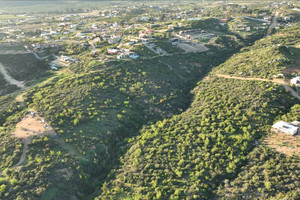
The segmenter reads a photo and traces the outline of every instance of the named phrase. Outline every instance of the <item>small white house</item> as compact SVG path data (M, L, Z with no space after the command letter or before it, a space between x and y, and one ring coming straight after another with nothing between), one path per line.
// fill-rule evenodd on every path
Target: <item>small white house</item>
M298 127L290 123L288 123L283 121L279 121L277 122L272 126L272 130L278 132L280 132L291 135L296 135L299 131L300 133L300 127Z
M292 78L290 81L290 83L296 85L300 85L300 76L299 76Z

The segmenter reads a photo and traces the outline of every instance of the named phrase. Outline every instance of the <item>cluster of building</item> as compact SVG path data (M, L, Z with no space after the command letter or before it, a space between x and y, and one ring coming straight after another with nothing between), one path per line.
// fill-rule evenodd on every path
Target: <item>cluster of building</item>
M246 25L242 21L237 23L235 30L244 31L251 31L257 29L265 29L268 25L272 16L267 12L262 12L249 14L247 6L224 2L215 2L222 10L222 16L209 8L205 8L201 6L194 9L184 9L181 2L148 5L115 6L108 9L101 9L97 10L96 14L87 13L75 14L67 14L48 16L40 19L25 14L23 19L8 20L0 22L0 36L4 37L8 40L12 39L11 35L16 36L16 40L24 41L28 39L41 39L47 42L34 43L30 45L30 49L37 52L47 48L53 48L67 44L70 46L68 53L72 52L71 48L78 50L82 47L91 48L91 54L99 60L107 58L120 59L125 58L138 59L140 53L134 51L131 47L137 45L144 45L152 51L158 54L163 54L164 50L152 43L153 39L153 34L157 32L173 32L172 37L168 41L174 46L182 46L179 43L186 41L205 41L215 37L215 33L209 33L201 29L189 29L176 32L176 28L182 28L185 23L193 23L202 19L207 16L216 18L222 27L230 23L227 19L231 19L240 18L261 21L261 25L255 27ZM124 19L128 13L134 12L138 9L143 10L144 12L131 18L126 21L115 21L105 19L116 18ZM41 24L32 35L33 30L24 30L20 28L22 24L36 24ZM61 56L60 63L75 63L79 61L71 57ZM238 17L232 16L232 10L241 10ZM281 16L283 20L292 20L291 16ZM57 65L53 62L50 66L52 69L57 70ZM122 48L123 45L130 47ZM72 42L78 43L73 45ZM108 48L101 48L107 46Z
M177 35L177 36L184 37L182 38L194 40L197 39L209 39L214 37L216 35L213 33L208 33L204 30L198 29L192 29L190 30L179 31Z
M139 54L138 56L135 52L128 50L130 49L126 49L112 48L108 48L107 51L108 54L113 55L117 55L118 60L119 59L124 58L128 58L135 59L139 58Z
M56 43L35 43L31 44L31 47L35 50L41 50L47 48L53 48L58 47L60 46Z

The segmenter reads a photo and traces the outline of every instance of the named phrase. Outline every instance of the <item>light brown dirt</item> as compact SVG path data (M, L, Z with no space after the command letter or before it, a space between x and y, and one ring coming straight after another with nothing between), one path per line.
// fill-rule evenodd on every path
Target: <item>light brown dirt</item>
M217 77L220 77L232 79L247 80L257 80L262 81L273 82L283 84L287 84L283 81L285 80L279 79L271 79L273 80L261 78L249 77L240 77L232 76L225 74L216 74Z
M208 51L209 49L203 45L194 43L190 44L184 43L179 43L178 46L179 47L185 51L186 52L201 52Z
M31 136L54 135L56 133L55 132L51 126L41 117L37 114L34 115L28 114L16 125L16 131L11 135L14 136L14 137L26 139Z
M25 86L24 82L19 81L10 76L7 72L4 66L0 63L0 72L4 77L4 78L8 83L18 86L20 88L24 89L25 87Z
M265 139L264 142L270 147L275 149L276 151L287 155L290 156L294 153L296 155L300 155L300 135L297 135L293 136L282 133L274 133Z
M295 73L299 73L300 71L300 60L298 60L297 59L296 64L294 67L290 67L283 70L283 73L288 74Z
M30 114L27 114L16 126L16 131L12 133L12 136L18 138L22 139L24 144L23 150L19 162L15 165L13 167L19 166L20 165L24 162L26 158L26 154L28 147L28 145L31 141L32 136L52 135L56 134L53 128L42 118L37 114L35 113L34 115Z

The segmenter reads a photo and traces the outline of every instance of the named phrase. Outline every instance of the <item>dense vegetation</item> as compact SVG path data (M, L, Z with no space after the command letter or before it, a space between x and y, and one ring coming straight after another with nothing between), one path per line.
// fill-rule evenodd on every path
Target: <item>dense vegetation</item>
M218 73L239 76L271 78L299 61L299 24L295 23L291 27L268 31L277 33L256 41L264 36L267 29L255 20L242 17L270 16L276 12L270 3L265 2L254 5L245 2L241 5L229 3L204 3L203 9L197 2L185 3L179 2L168 5L140 3L137 7L123 4L107 10L89 8L100 6L101 2L88 2L84 8L80 2L70 9L70 2L65 1L57 4L55 8L50 8L53 2L45 2L38 12L49 11L48 15L44 13L32 21L17 22L28 15L0 15L1 23L15 26L19 23L37 31L24 31L26 46L35 43L59 42L59 48L49 48L39 51L40 55L51 55L44 63L30 54L14 55L0 55L1 62L15 79L23 81L32 88L18 96L13 95L0 97L0 199L10 200L91 199L251 199L299 199L299 155L286 156L272 149L263 141L269 136L271 124L279 120L291 121L299 120L299 102L280 85L270 82L229 79L214 76ZM57 135L34 137L22 140L11 137L16 125L29 111L37 111L55 130ZM174 35L182 30L195 30L195 35L202 33L211 35L198 40L205 43L209 50L201 53L187 53L169 41ZM168 53L158 56L139 40L136 45L128 44L131 38L137 38L140 32L148 30L153 25L156 32L150 34L155 45ZM129 48L141 57L132 60L128 58L116 59L117 55L108 55L107 48ZM49 65L56 53L74 57L76 61L63 61L50 79ZM119 43L110 44L98 37L103 34L119 34L123 37ZM0 95L14 91L16 86L8 85L0 73ZM26 4L20 3L20 7L13 7L14 2L2 3L0 5L17 13L30 12L23 9ZM292 20L299 18L291 10L291 4L281 3L286 6L286 14L281 13L278 22L286 23L285 16L292 14ZM44 39L39 35L47 29L61 32ZM64 25L58 13L78 13L83 15L71 15ZM15 47L0 47L0 50L22 50L23 46ZM83 40L75 35L80 32L88 33ZM20 166L16 165L25 151L25 160ZM76 24L74 32L64 33L72 26L67 24ZM87 16L84 12L95 11L95 15ZM228 24L220 24L220 19L227 19ZM45 77L49 79L39 84L34 85ZM89 29L95 25L100 33ZM193 16L202 20L186 20ZM236 29L249 26L252 30ZM206 77L214 66L218 66ZM35 8L40 5L33 3Z
M224 185L220 187L217 194L219 199L257 199L255 198L264 199L300 199L300 191L298 187L299 183L299 155L294 155L291 157L276 152L262 143L262 144L255 148L247 157L247 164L242 169L237 178L231 181L226 180ZM300 105L297 104L286 114L277 118L288 122L292 121L299 120Z
M287 156L274 151L266 147L260 146L252 151L247 157L247 164L242 169L237 178L231 181L225 180L224 186L220 187L218 191L218 199L271 199L273 200L278 199L299 199L300 195L299 184L299 155L295 155L291 157L287 157Z
M9 96L4 96L0 97L0 126L1 126L7 121L7 117L8 118L14 114L15 114L16 111L18 111L22 110L21 106L16 102L14 102L15 96L11 95Z
M215 73L226 74L231 74L237 76L261 77L264 78L272 78L276 75L282 73L283 70L290 66L294 65L296 59L299 59L300 51L299 52L300 30L300 26L296 26L291 28L286 28L273 35L267 37L257 41L253 46L247 47L241 49L240 53L236 54L229 59L224 63L218 67L213 70Z
M282 87L263 82L217 79L201 82L194 90L195 98L190 108L184 113L143 128L140 136L133 139L131 147L122 159L122 166L110 175L110 181L102 186L103 193L98 199L112 199L116 197L122 199L130 198L137 199L145 198L150 199L209 199L218 184L227 178L233 178L240 168L246 161L246 157L253 147L256 140L260 138L267 133L275 117L280 113L286 112L283 103L287 107L293 105L293 99L287 95ZM277 91L273 92L275 87Z
M136 135L139 128L144 124L170 116L174 113L182 112L189 103L189 92L200 78L214 66L222 62L225 58L223 52L216 52L215 56L204 53L176 55L182 59L180 63L172 56L136 61L119 61L107 63L103 65L74 65L69 68L77 74L69 73L63 73L59 76L31 90L24 96L25 102L31 108L38 110L50 123L56 130L60 139L44 137L34 139L29 146L27 160L21 170L14 168L6 169L2 175L5 188L1 195L7 199L14 199L18 198L29 199L33 196L45 195L60 199L69 198L65 196L75 195L82 198L92 193L97 186L103 181L109 171L119 163L118 158L126 149L127 142L124 138ZM12 130L3 125L3 148L7 148L2 156L1 169L12 167L16 162L21 153L22 147L19 141L15 147L13 142L5 144ZM8 180L16 178L18 183L11 184ZM68 186L70 182L76 187ZM29 179L31 184L26 186ZM72 176L66 176L70 172ZM23 111L19 114L24 116Z

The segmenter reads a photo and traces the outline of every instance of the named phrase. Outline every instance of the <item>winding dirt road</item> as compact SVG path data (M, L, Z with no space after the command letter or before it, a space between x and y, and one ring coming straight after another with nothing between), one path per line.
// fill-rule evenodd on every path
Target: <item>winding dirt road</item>
M278 83L282 85L286 90L290 92L291 95L300 100L300 97L294 89L292 88L281 79L267 79L251 77L240 77L232 76L224 74L216 74L217 77L227 78L230 79L247 80L255 80L269 82Z
M4 66L0 63L0 72L4 77L5 80L9 83L13 85L15 85L19 87L20 88L24 89L25 87L25 86L24 82L20 81L17 80L10 76L7 72Z

